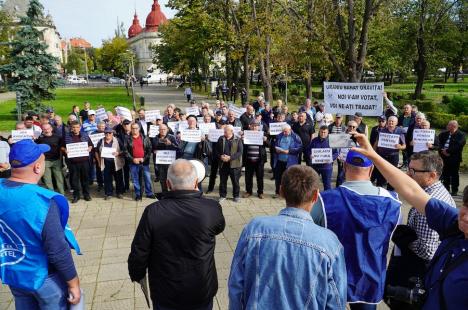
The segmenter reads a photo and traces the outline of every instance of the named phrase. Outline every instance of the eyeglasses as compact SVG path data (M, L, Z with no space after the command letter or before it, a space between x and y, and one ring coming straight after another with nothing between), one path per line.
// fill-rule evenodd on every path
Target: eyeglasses
M107 132L104 134L109 135L107 134L112 134L112 132Z
M410 175L415 175L417 173L423 173L432 172L434 171L426 170L418 170L414 168L408 168L408 171Z
M139 130L139 126L138 128L133 127L130 129L135 130Z
M349 125L346 127L352 128L356 128L356 126Z

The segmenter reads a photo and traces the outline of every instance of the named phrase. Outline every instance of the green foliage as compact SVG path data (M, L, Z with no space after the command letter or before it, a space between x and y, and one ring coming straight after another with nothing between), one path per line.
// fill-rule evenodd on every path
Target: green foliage
M448 111L453 114L458 115L463 114L468 116L468 97L454 96L448 105Z
M431 127L442 129L445 129L449 121L453 120L457 120L461 129L466 132L468 132L468 115L459 115L443 113L433 112L427 112L426 115L431 124Z
M107 72L114 72L114 75L120 77L124 77L129 71L130 60L132 56L128 49L129 48L126 39L122 37L115 37L112 39L103 41L102 47L97 53L97 57L99 60L100 67Z
M29 8L26 16L21 18L21 26L16 34L13 42L11 42L11 62L0 67L0 73L10 75L13 87L19 94L22 110L40 109L42 100L55 98L52 91L57 87L58 59L52 56L46 52L47 46L41 39L41 32L36 28L42 24L43 20L43 7L38 0L31 0Z

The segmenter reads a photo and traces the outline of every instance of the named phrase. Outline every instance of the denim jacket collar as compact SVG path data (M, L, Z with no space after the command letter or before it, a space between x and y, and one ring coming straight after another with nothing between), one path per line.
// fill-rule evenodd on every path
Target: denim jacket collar
M287 216L301 219L306 220L312 221L313 223L313 220L309 212L305 211L305 210L293 207L286 207L279 212L279 215L283 215Z

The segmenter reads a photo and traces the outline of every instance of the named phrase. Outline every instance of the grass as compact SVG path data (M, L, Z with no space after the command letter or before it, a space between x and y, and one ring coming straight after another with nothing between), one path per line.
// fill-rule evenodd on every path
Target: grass
M83 102L88 101L91 103L91 108L95 110L98 106L102 106L107 109L110 109L117 105L127 107L132 107L132 97L127 95L125 88L121 87L109 87L107 88L98 88L62 89L57 89L55 100L48 101L44 101L44 105L53 107L57 115L63 116L64 120L71 111L73 105L83 106ZM0 131L8 131L14 128L16 121L16 116L14 113L16 102L15 100L9 100L0 103Z

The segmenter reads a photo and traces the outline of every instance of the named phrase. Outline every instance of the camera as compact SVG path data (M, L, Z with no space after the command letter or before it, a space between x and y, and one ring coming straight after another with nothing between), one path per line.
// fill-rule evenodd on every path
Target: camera
M418 277L413 277L409 279L409 282L414 284L413 288L409 288L400 286L396 286L386 285L386 295L387 299L392 299L414 305L422 305L425 299L426 294L426 290L424 288L422 279Z

